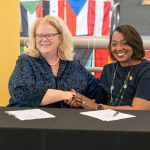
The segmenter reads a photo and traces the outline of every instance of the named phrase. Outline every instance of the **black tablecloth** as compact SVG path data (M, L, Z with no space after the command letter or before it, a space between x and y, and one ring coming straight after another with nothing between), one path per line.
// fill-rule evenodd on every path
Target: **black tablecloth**
M15 118L4 113L4 111L9 110L13 110L24 109L26 108L0 108L0 150L62 150L79 150L83 149L88 150L150 150L150 111L121 111L123 112L137 116L135 118L123 119L121 120L108 122L99 120L88 116L80 115L79 113L86 110L78 109L62 109L47 108L43 109L43 110L56 116L56 118L21 121Z

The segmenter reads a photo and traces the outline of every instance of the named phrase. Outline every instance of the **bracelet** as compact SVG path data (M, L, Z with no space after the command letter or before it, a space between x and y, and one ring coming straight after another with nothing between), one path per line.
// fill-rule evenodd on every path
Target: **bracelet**
M102 104L98 104L96 109L99 110L103 110L104 109L104 105Z

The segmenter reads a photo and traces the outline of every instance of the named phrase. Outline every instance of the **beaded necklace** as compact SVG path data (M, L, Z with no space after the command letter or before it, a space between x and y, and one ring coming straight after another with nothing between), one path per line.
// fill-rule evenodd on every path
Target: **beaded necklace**
M131 72L133 68L133 64L131 67L123 83L123 85L120 90L116 98L114 100L113 95L113 90L115 89L114 85L115 77L116 79L116 74L118 66L118 62L117 64L113 75L112 84L110 88L110 92L111 96L110 105L115 106L116 102L117 102L119 97L120 97L120 100L118 105L120 106L121 103L124 96L125 90L126 90L128 86L127 83L128 85L128 80L131 79L132 76L130 76Z

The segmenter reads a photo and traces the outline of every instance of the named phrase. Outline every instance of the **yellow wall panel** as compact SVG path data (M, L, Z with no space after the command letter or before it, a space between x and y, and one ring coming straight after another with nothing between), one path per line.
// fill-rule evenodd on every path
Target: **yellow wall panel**
M15 65L16 60L19 55L20 47L19 43L20 41L20 26L19 22L20 16L20 7L19 9L20 1L18 0L0 0L0 106L6 106L8 103L10 97L8 91L8 81L11 74Z

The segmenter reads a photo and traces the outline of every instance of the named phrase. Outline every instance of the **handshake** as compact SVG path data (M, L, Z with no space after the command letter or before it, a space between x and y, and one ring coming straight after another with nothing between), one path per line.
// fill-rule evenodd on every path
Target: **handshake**
M97 105L99 105L94 101L96 100L93 100L89 98L88 98L83 95L79 93L74 90L72 90L70 91L74 93L71 99L68 99L64 101L64 102L72 107L82 108L87 109L97 109Z

